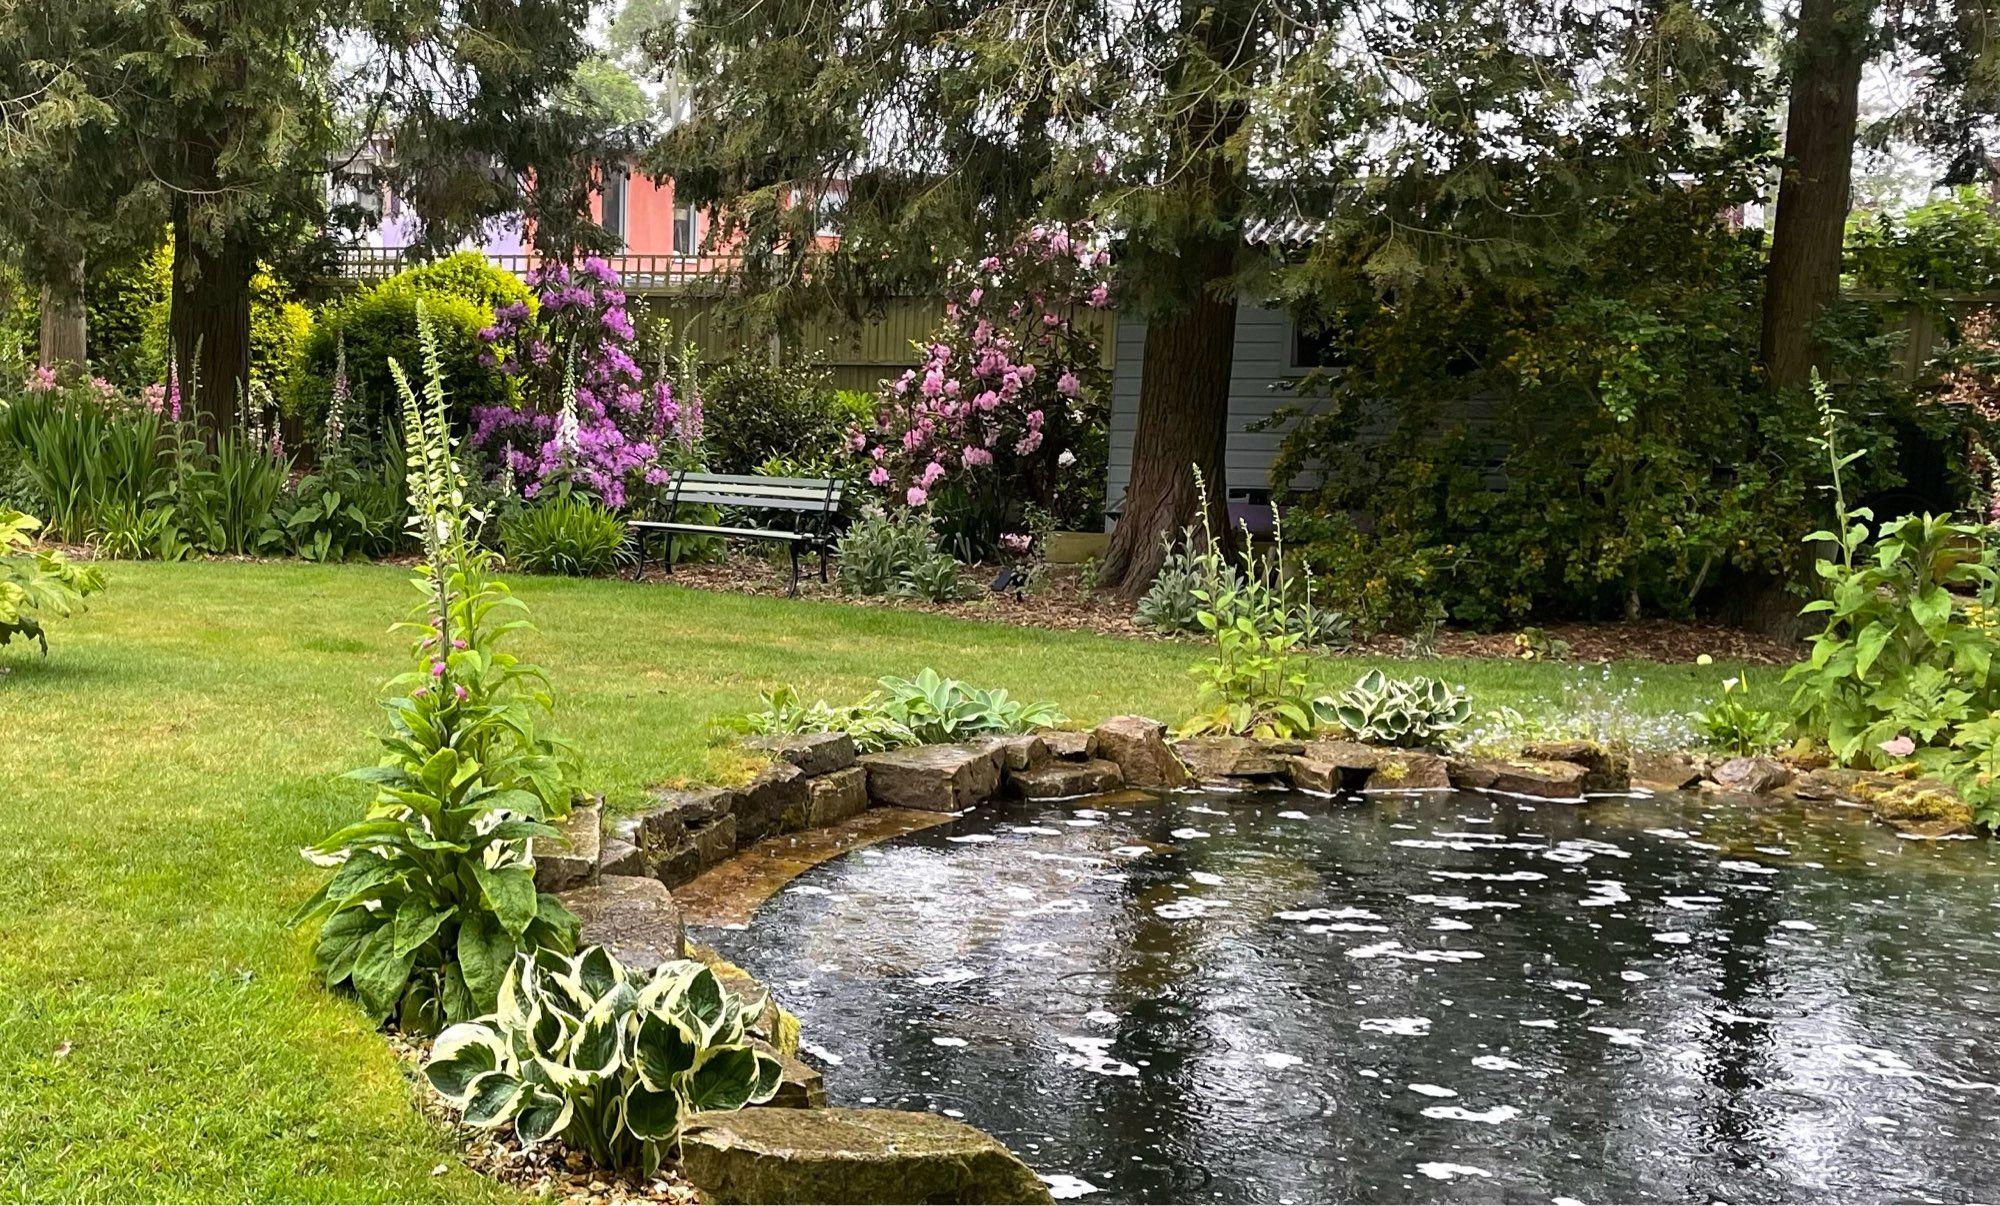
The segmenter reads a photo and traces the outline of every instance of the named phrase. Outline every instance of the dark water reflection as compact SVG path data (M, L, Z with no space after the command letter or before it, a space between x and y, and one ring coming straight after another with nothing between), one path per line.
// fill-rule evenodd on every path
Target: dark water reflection
M1006 804L820 866L768 903L748 930L702 935L773 986L800 1018L836 1102L953 1112L1005 1140L1063 1191L1094 1201L1990 1201L2000 1197L2000 1035L2000 861L1991 843L1906 841L1837 810L1751 808L1694 796L1547 806L1474 795L1387 796L1343 803L1292 795L1130 795L1072 805Z

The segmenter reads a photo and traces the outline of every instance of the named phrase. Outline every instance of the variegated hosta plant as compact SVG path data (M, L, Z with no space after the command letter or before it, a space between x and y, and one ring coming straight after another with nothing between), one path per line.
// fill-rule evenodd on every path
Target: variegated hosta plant
M678 1142L683 1120L699 1110L732 1110L769 1101L779 1088L781 1064L746 1041L746 1020L762 1010L763 1002L740 1003L700 962L669 961L650 973L626 969L602 947L590 947L572 958L545 953L517 958L508 971L495 1015L448 1028L436 1041L424 1071L432 1086L461 1109L468 1125L491 1129L512 1126L525 1146L555 1139L587 1154L599 1167L653 1172Z
M367 815L306 850L307 858L340 868L293 921L323 918L314 956L327 985L351 984L363 1005L377 1020L394 1016L404 1030L424 1034L493 1011L508 966L520 951L573 949L578 922L555 898L534 888L533 839L559 836L549 822L568 813L577 768L574 753L544 731L550 703L545 676L501 648L506 637L529 626L521 605L492 573L492 557L472 536L478 516L465 502L463 476L454 455L431 330L420 306L417 316L429 373L421 399L393 359L389 367L403 395L411 512L427 553L414 584L424 599L414 619L398 628L413 632L413 668L389 683L390 730L378 764L349 773L376 790Z
M1404 680L1391 678L1373 669L1337 697L1321 697L1313 706L1323 722L1336 722L1359 741L1411 748L1436 743L1464 726L1471 717L1471 703L1462 691L1428 676Z

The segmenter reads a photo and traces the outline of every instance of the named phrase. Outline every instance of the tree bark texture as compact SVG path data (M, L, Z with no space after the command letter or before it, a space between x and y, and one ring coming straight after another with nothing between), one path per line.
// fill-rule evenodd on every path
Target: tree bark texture
M250 361L250 285L255 263L241 240L229 237L216 247L189 235L189 221L176 221L174 228L174 257L169 331L172 359L184 399L198 419L212 432L237 424L248 385Z
M84 296L85 266L80 256L70 265L64 282L44 285L41 291L38 364L43 367L77 373L87 364L87 326Z
M1761 356L1770 383L1780 388L1805 384L1819 361L1812 330L1823 309L1837 298L1845 224L1849 212L1860 80L1867 59L1875 0L1802 0L1791 56L1791 85L1780 188L1774 219L1762 319Z

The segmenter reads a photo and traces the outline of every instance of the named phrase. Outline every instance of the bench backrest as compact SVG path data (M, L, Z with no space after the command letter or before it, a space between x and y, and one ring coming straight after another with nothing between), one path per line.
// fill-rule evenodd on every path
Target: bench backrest
M845 483L835 479L716 474L678 470L664 496L669 505L681 504L730 506L836 514L839 510Z

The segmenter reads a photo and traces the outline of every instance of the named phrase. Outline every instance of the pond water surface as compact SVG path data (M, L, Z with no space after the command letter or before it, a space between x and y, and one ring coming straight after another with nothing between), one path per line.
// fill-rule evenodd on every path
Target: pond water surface
M770 984L802 1021L808 1056L823 1067L833 1103L944 1111L999 1136L1064 1194L1088 1201L1995 1201L2000 1192L2000 862L1992 842L1906 840L1843 811L1677 796L1564 805L1456 793L1327 800L1295 794L1127 794L1069 803L1002 803L815 867L766 903L748 929L696 933Z

